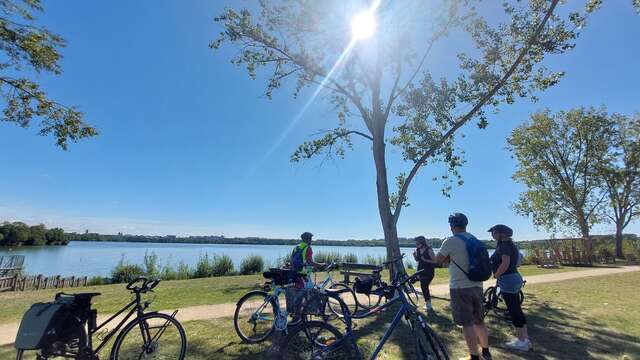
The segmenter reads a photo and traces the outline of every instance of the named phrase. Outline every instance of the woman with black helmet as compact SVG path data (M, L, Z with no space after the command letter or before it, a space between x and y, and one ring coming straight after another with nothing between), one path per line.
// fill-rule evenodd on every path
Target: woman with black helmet
M491 257L491 262L493 266L494 276L497 280L497 285L499 286L516 331L517 338L507 343L507 347L513 349L527 351L531 349L532 345L528 335L525 316L523 312L519 301L518 294L522 286L523 280L517 269L520 257L520 253L517 247L512 240L513 230L507 226L502 224L498 224L488 229L492 236L497 242L497 246L496 250Z

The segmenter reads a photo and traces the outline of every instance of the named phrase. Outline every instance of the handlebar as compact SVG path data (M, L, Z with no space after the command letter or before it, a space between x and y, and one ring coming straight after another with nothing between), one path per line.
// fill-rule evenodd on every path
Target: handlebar
M423 271L424 273L425 269L421 269L417 271L413 274L414 275L409 276L405 279L401 281L397 284L397 286L401 286L407 282L411 281L412 283Z
M398 261L401 261L405 256L404 252L402 255L393 259L382 263L383 266L388 266L390 264L394 263Z
M153 291L154 288L159 284L160 280L158 279L149 279L143 276L139 276L134 279L127 284L126 287L127 290L137 293L144 293L149 291ZM136 284L141 283L139 286Z

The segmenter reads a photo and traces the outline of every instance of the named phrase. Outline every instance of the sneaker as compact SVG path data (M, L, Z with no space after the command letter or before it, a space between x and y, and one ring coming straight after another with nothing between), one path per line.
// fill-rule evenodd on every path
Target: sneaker
M515 339L505 344L506 347L515 350L525 351L529 351L532 348L530 340L526 340L522 341L518 339Z

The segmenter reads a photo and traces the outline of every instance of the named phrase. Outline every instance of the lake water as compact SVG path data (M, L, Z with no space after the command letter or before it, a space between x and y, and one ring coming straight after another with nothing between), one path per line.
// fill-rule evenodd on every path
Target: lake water
M25 255L25 264L26 272L31 275L41 274L46 275L79 276L108 276L113 267L118 263L123 256L127 262L142 264L145 253L154 253L159 257L161 265L168 264L175 266L181 261L191 266L195 265L201 255L225 254L231 258L238 270L241 260L250 255L257 254L262 256L268 264L273 263L280 257L289 256L293 246L287 245L244 245L222 244L133 243L115 242L71 242L66 246L21 247L11 250L7 248L0 248L0 256L20 254ZM315 253L337 252L343 254L356 254L362 262L368 254L376 258L386 256L386 249L382 247L312 246ZM401 248L402 252L406 254L405 260L412 259L412 248Z

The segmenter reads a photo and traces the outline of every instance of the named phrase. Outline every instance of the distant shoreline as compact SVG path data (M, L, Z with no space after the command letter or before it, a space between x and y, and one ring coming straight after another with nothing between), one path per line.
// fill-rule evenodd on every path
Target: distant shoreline
M257 239L255 240L241 239L241 241L234 241L234 239L210 241L182 239L177 239L173 241L154 239L138 239L116 240L110 239L106 240L86 239L74 239L69 242L103 242L126 243L132 243L189 244L216 245L262 245L277 246L288 245L295 246L300 240L286 239ZM384 240L313 240L313 246L328 246L351 247L385 247ZM400 241L399 246L402 248L411 248L415 247L415 242L410 238L405 241ZM433 247L439 248L441 244L441 240L435 239Z

